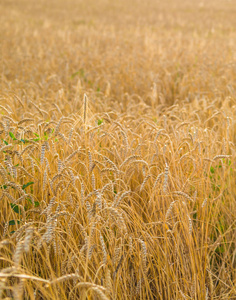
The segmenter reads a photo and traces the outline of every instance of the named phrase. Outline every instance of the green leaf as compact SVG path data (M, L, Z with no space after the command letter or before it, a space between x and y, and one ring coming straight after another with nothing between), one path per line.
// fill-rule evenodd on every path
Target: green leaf
M22 188L23 190L27 188L29 186L35 183L33 182L28 182L28 183L23 185Z
M74 73L71 75L71 77L72 79L81 73L78 71Z
M35 201L34 204L35 207L37 207L41 204L37 201ZM32 200L30 198L26 198L26 200L32 204L33 204Z
M0 187L2 190L2 188L6 189L7 187L7 185L3 185Z
M16 225L16 224L15 220L10 220L9 223L9 225ZM17 220L17 224L20 224L20 222L21 221Z
M99 124L97 125L101 125L103 123L103 119L98 119L97 123Z
M214 167L211 167L210 170L211 173L215 173Z
M9 136L14 140L17 140L12 132L9 132Z
M225 251L224 246L222 245L218 247L217 247L215 251L217 252L215 253L221 254L219 253L224 253Z
M36 136L38 137L40 136L36 133L32 133Z
M21 142L25 144L29 142L30 141L26 139L22 139L18 141Z
M48 139L48 135L45 135L44 137L46 142Z
M85 72L83 68L80 68L82 69L78 69L80 70L76 72L71 75L71 77L72 79L76 77L78 75L81 77L85 77Z
M19 214L21 214L20 210L18 205L11 203L10 202L11 207L13 210L15 212Z
M40 138L39 138L35 139L32 140L36 142L40 140Z
M0 139L6 144L4 145L8 145L8 142L3 139Z

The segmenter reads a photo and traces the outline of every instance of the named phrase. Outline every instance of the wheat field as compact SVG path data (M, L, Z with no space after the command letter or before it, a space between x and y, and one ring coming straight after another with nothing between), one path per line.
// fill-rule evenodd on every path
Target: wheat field
M105 300L136 299L196 299L211 300L236 299L236 147L236 1L138 0L120 1L98 0L49 0L0 0L0 212L0 299L32 300L97 299Z

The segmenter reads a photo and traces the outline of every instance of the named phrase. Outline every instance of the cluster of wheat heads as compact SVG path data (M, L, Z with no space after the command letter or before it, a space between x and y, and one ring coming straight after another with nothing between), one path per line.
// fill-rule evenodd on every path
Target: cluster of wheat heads
M1 109L5 113L1 116L0 129L1 142L0 151L1 204L0 213L1 220L0 265L0 298L29 299L232 299L235 294L235 182L235 120L236 106L232 99L219 100L209 106L204 99L195 103L177 103L171 107L159 108L160 115L154 119L152 109L140 104L141 114L137 116L135 103L130 99L127 114L111 111L97 115L90 112L87 95L81 100L82 110L62 117L60 109L48 103L45 110L16 96L3 95ZM18 119L19 111L23 112L31 104L31 117Z
M206 299L211 300L234 299L236 294L235 205L236 81L235 63L236 25L234 1L226 0L191 1L185 0L128 0L111 1L103 0L39 0L34 3L30 0L0 0L0 274L0 299L32 299L37 300L54 299L177 299Z

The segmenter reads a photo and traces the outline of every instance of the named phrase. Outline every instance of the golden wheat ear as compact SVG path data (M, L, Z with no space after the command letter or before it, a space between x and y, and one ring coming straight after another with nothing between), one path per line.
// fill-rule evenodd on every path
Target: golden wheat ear
M84 124L86 127L87 119L88 104L88 98L86 94L84 94L83 105L83 118Z
M77 118L78 118L73 125L73 127L76 131L77 126L84 126L82 127L86 128L88 123L88 118L89 110L88 105L89 101L88 97L84 92L83 100L83 104L77 113Z

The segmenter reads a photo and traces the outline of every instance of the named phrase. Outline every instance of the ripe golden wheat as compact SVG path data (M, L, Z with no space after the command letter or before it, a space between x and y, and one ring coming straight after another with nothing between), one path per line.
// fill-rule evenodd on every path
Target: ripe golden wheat
M235 57L236 35L232 1L153 1L123 1L113 2L89 0L85 7L84 1L39 1L35 9L29 1L8 1L0 2L0 35L2 39L0 93L0 294L1 299L181 299L236 299L235 198L236 158L236 88ZM23 4L30 14L24 15L22 9Z

